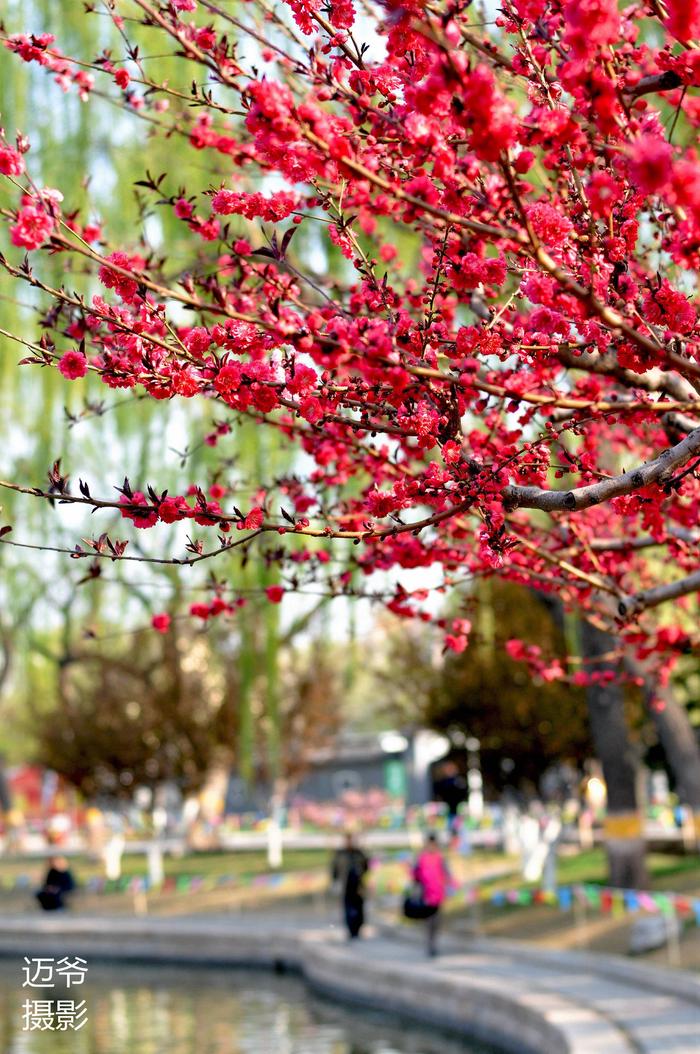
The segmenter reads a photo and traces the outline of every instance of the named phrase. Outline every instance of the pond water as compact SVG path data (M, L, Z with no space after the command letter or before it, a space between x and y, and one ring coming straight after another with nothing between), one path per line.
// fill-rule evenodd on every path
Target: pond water
M8 961L0 963L0 1032L3 1054L488 1054L483 1047L462 1042L377 1014L348 1009L310 995L300 979L255 971L90 965L84 983L67 991L62 981L53 989L24 988L23 957L18 956L16 966ZM28 998L34 1007L35 1000L85 1000L87 1022L77 1030L26 1030L23 1009Z

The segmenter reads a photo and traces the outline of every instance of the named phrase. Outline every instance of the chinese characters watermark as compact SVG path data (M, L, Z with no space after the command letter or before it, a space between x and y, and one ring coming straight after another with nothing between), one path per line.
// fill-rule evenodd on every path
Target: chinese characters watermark
M39 998L26 998L22 1006L24 1031L78 1031L88 1022L86 1000ZM87 971L87 961L79 957L57 959L48 957L25 957L23 969L24 977L22 988L43 989L54 989L58 987L69 989L83 984Z

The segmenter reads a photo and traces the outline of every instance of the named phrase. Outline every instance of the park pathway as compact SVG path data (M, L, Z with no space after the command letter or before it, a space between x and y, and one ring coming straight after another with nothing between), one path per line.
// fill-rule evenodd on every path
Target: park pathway
M628 1049L644 1054L700 1054L700 977L694 974L644 965L621 958L578 952L547 951L519 941L457 938L448 935L443 940L444 954L428 965L430 969L493 981L501 990L525 992L535 990L552 993L592 1009L622 1032ZM390 948L400 942L404 946L418 943L408 927L382 927L383 932L392 934L383 954L390 954Z
M61 918L35 915L0 916L0 955L77 954L89 958L123 958L220 966L254 964L300 969L313 989L361 1005L388 1010L503 1044L503 1050L533 1054L697 1054L700 1050L700 980L692 974L643 966L620 959L581 953L546 951L515 942L444 937L440 957L429 960L422 950L420 927L369 928L366 938L348 943L334 919L309 910L290 910L140 918L65 915Z

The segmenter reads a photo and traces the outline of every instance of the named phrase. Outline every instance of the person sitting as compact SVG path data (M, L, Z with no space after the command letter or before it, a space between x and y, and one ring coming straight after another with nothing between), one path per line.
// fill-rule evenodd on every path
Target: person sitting
M66 898L76 887L76 883L68 865L66 858L62 856L50 857L48 870L42 887L36 892L36 897L43 910L48 911L60 910L66 908Z

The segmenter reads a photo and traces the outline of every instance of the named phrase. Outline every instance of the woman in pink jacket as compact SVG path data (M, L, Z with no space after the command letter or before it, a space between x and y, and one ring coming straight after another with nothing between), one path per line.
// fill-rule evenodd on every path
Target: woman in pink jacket
M435 835L431 833L427 836L425 848L420 852L413 869L413 877L422 887L422 899L427 908L432 909L426 918L428 956L434 957L437 953L436 943L438 930L440 908L447 895L451 880L447 864L438 846Z

